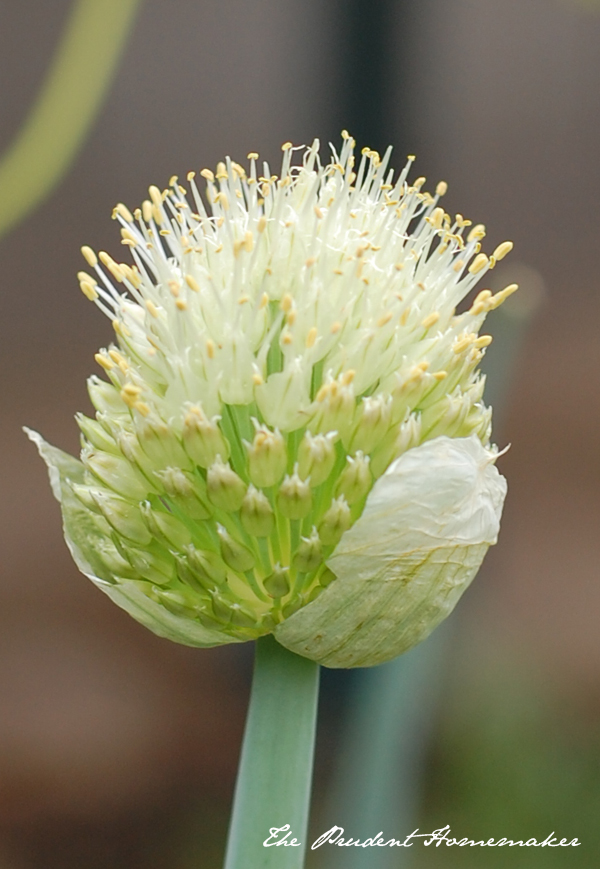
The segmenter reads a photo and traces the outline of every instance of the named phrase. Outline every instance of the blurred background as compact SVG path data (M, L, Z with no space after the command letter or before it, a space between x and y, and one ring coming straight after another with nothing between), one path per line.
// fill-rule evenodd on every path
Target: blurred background
M118 200L136 207L151 183L164 187L170 175L213 165L226 154L241 161L251 149L277 164L281 142L336 141L345 126L359 142L381 150L393 142L397 169L415 152L417 174L450 183L445 206L488 226L488 248L510 237L516 249L501 270L503 283L519 280L529 297L543 299L532 319L495 432L497 443L513 445L499 466L510 482L501 539L455 616L450 653L445 656L427 754L417 824L423 829L449 825L462 837L578 836L582 848L539 853L413 848L414 868L599 866L600 768L600 301L599 272L600 3L571 0L273 0L143 0L107 98L74 162L55 191L0 242L2 393L1 435L0 732L0 869L216 869L221 861L251 673L252 647L199 651L168 644L132 621L78 574L63 543L58 505L52 499L43 465L20 429L25 423L70 453L79 449L74 412L90 410L85 384L96 349L110 341L110 325L76 288L82 243L119 254L118 233L109 215ZM15 138L38 93L72 7L70 0L4 0L0 8L0 155ZM325 673L316 774L315 831L335 767L335 752L345 721L349 681ZM411 829L385 831L401 839Z

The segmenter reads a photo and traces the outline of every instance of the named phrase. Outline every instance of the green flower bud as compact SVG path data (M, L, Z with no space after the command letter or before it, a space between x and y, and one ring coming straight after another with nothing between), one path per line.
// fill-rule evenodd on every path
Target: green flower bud
M215 552L198 550L191 544L185 548L185 555L177 556L177 573L182 582L201 592L211 592L226 582L227 574L227 569L221 558Z
M248 534L255 537L267 537L272 533L275 526L275 519L273 511L267 498L261 491L257 489L251 484L248 488L243 500L240 510L240 515L243 527Z
M162 510L154 509L148 500L140 504L140 511L147 526L154 538L168 548L182 549L191 543L191 533L188 527L175 516Z
M392 401L390 396L379 395L375 397L367 397L363 399L359 409L358 420L350 437L348 447L352 452L361 451L365 453L371 452L388 432L391 422Z
M238 572L243 573L250 570L254 567L255 559L250 549L234 539L224 527L218 524L217 529L220 541L220 546L222 559L229 567Z
M148 458L160 468L172 466L187 468L191 467L190 461L173 429L156 416L149 416L139 418L136 427L137 437L142 450Z
M246 492L246 486L239 476L234 472L228 463L224 463L219 456L207 471L207 490L209 499L216 507L226 511L235 512L240 508Z
M310 431L306 431L298 449L298 472L302 479L310 478L312 487L320 485L328 478L335 464L335 440L338 432L328 432L324 434L313 435Z
M207 468L212 465L219 455L224 462L228 459L230 454L229 445L218 427L219 416L215 416L209 420L202 411L201 407L194 405L189 405L183 421L182 439L185 450L189 457L200 467Z
M309 481L302 480L298 474L297 465L292 476L286 475L281 485L277 495L277 505L279 510L284 517L291 519L301 519L308 515L311 509L312 503L312 495Z
M293 565L296 570L301 573L308 573L317 569L321 564L323 560L323 555L321 542L317 530L314 526L310 537L302 537L300 544L293 558Z
M347 464L340 476L336 485L335 492L337 496L343 495L349 506L360 500L370 491L373 482L369 466L369 456L364 456L362 452L358 450L355 457L347 456Z
M263 580L263 585L268 595L273 598L277 599L283 597L289 593L290 589L289 572L289 568L283 567L278 563L274 566L273 573Z
M248 465L250 480L256 487L263 488L271 487L278 483L285 471L287 464L287 454L285 446L285 441L278 430L270 431L266 426L260 426L255 419L255 434L252 444L246 443L248 458Z
M102 514L117 533L126 539L142 545L150 543L152 536L144 520L140 508L120 497L100 490L89 490Z
M334 546L339 542L344 532L349 528L351 520L351 514L346 498L342 495L333 501L330 507L325 514L318 527L318 531L321 542L327 546Z
M82 414L76 414L76 420L79 427L88 442L97 450L119 455L120 450L115 440L107 431L105 427L99 421L90 419Z
M96 478L114 491L126 497L128 496L136 500L140 500L146 497L153 488L145 478L124 459L109 453L85 449L82 453L82 460L85 466Z

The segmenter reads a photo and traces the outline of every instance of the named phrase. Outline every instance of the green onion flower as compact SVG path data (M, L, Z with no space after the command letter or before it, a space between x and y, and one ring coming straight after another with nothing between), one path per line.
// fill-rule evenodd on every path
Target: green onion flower
M81 249L92 273L79 272L82 291L111 319L115 342L95 356L107 379L92 376L87 383L96 418L77 416L83 439L80 461L67 455L30 432L49 468L54 493L61 503L66 541L79 568L121 607L160 636L198 647L250 640L269 633L294 652L333 667L368 666L388 660L422 640L450 612L497 537L506 484L494 466L498 451L489 445L491 412L482 402L484 379L476 368L492 337L478 334L486 316L517 288L514 284L494 296L484 289L461 314L456 309L483 275L513 247L508 241L489 257L480 251L485 227L446 213L438 203L447 186L442 181L433 196L423 191L424 178L407 181L413 157L397 177L388 166L390 156L365 149L356 166L353 140L344 132L341 150L324 166L319 159L319 141L303 150L300 165L291 164L296 149L285 143L280 177L250 153L248 170L230 160L200 174L207 182L203 199L190 172L187 191L174 176L164 192L152 185L149 198L133 214L121 203L113 211L133 263L118 263L108 253Z

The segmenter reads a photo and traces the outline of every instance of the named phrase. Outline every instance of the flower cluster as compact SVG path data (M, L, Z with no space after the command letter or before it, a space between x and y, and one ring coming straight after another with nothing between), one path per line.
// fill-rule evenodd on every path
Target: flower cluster
M353 139L344 132L341 150L323 165L316 140L294 165L295 148L285 143L279 177L252 152L247 169L229 159L200 174L207 184L203 198L190 171L185 189L174 176L165 190L149 187L149 198L133 214L121 203L113 211L132 262L118 262L107 253L81 248L90 270L78 273L82 291L111 319L115 342L95 356L107 379L92 376L87 383L96 418L77 417L83 440L79 462L33 436L50 467L55 493L62 504L67 541L80 568L112 598L158 634L199 647L246 640L271 632L289 648L337 667L379 662L418 642L450 610L496 537L505 487L489 447L491 412L482 402L484 379L476 368L492 337L478 334L486 316L517 288L513 284L496 295L483 289L461 314L456 309L483 275L513 247L505 241L489 257L480 250L485 227L446 213L438 203L447 186L441 181L433 195L424 191L425 178L408 181L412 157L397 177L388 166L390 156L365 149L356 165Z

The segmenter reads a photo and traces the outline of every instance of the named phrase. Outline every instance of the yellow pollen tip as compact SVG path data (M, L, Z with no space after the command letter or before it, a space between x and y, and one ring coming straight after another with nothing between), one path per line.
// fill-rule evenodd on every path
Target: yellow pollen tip
M213 172L210 170L205 168L200 171L200 175L205 179L210 182L214 182L215 177Z
M436 195L440 196L444 196L446 193L448 188L448 184L444 181L440 181L437 186L436 189Z
M281 298L280 306L281 310L285 313L289 312L293 304L293 300L290 294L286 294Z
M257 225L257 230L259 233L263 233L266 227L267 223L267 218L263 214L259 219Z
M423 328L428 329L434 325L439 321L440 317L440 312L433 312L423 319L421 324Z
M195 292L199 292L200 288L196 280L191 275L187 274L185 277L186 284L191 290Z
M259 307L260 310L264 309L268 304L269 300L269 296L266 292L262 294L260 302Z
M492 310L496 309L500 305L510 296L518 290L518 284L511 284L498 293L492 297L491 304L490 306Z
M393 313L390 311L388 311L377 320L377 326L381 328L382 327L389 323L393 316Z
M148 311L153 318L159 318L159 311L155 304L150 300L146 300L146 307Z
M344 373L341 378L341 383L346 386L350 385L354 379L356 374L355 370L350 369Z
M189 171L186 176L188 181L192 181L195 177L196 173L195 171Z
M511 241L505 241L498 246L493 252L493 256L496 261L500 261L512 250L514 245Z
M474 345L477 349L481 349L490 345L493 339L491 335L482 335L475 340Z
M81 247L81 252L83 256L87 262L91 267L95 267L98 261L97 257L91 247L85 245Z
M317 336L318 332L316 327L312 327L307 334L305 342L307 348L311 348L314 346Z
M177 299L175 303L178 310L183 311L187 310L188 306L186 301L181 299Z
M128 222L133 222L134 219L133 216L127 207L122 203L118 203L115 207L114 212Z
M114 366L113 362L104 355L97 352L94 357L95 361L106 371L110 371Z
M159 209L162 205L162 195L159 189L154 185L149 186L149 192L150 198L153 204Z
M206 344L206 346L207 354L210 359L214 359L215 355L215 345L212 339L207 339Z
M284 151L290 150L293 147L291 142L288 141L281 146L281 150Z
M468 270L472 274L477 274L481 271L487 266L489 261L487 256L485 254L479 253L472 262Z
M255 373L252 378L252 381L255 386L259 386L263 384L263 382L264 382L262 377L259 373Z
M467 237L467 241L470 242L474 240L479 240L485 237L486 233L485 225L481 224L476 224L478 225L473 226L469 233Z
M256 160L259 158L259 154L256 152L249 152L247 155L247 159L250 160Z
M439 382L445 379L448 375L447 371L443 370L442 370L432 374L433 377Z
M341 330L342 326L340 322L337 321L332 324L330 331L331 334L336 334Z

